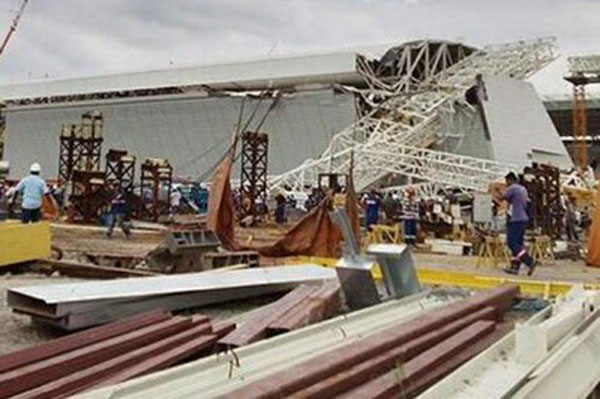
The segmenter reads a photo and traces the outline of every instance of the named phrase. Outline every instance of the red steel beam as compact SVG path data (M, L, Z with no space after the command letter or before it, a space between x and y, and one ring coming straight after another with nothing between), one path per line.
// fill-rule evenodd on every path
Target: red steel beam
M146 326L164 321L171 317L168 312L160 311L153 311L155 312L145 313L124 319L99 327L94 328L62 337L36 346L13 352L0 356L0 373L73 350L110 338L117 336L142 328Z
M268 326L307 297L318 288L314 286L302 285L296 288L267 308L260 315L253 319L246 321L238 328L231 333L219 340L219 344L227 348L243 346L256 341L266 336Z
M213 326L213 334L218 335L221 337L235 330L236 328L236 323L231 321L224 321L216 323Z
M215 328L215 334L204 336L207 338L205 342L200 338L161 354L151 358L132 367L125 369L103 381L99 386L109 386L143 375L160 370L164 369L178 363L187 358L214 348L217 341L223 336L232 330L235 324L230 324L227 326Z
M340 293L341 287L336 280L334 283L324 283L319 289L292 308L279 318L269 325L268 329L277 332L284 332L293 330L328 318L339 311L341 305L340 298Z
M143 347L120 355L55 380L18 395L13 399L57 399L66 397L96 385L104 379L129 367L134 367L140 363L162 354L168 351L195 340L195 347L205 347L213 344L216 336L209 334L212 326L205 323L196 326Z
M409 392L409 396L414 397L443 378L466 362L494 344L513 329L512 323L504 323L496 326L495 331L469 346L459 353L451 357L445 362L429 370L426 374L419 378L416 378L406 382L404 386L405 392Z
M493 321L496 317L496 310L492 307L487 307L483 309L415 339L407 343L354 366L292 395L288 398L300 399L311 399L330 398L354 388L374 378L390 371L400 363L404 363L430 347L457 333L475 322L481 320Z
M425 376L433 368L438 366L482 339L493 332L495 328L495 321L477 321L468 327L417 356L403 365L399 365L397 369L372 380L356 389L335 398L342 399L393 399L410 396L410 381Z
M38 386L93 365L120 354L149 344L165 337L175 334L192 326L192 322L189 318L174 317L168 320L139 329L120 336L115 337L50 358L31 364L11 370L0 375L0 397L5 398Z
M278 372L226 394L222 395L221 399L235 399L242 397L249 399L278 399L292 394L355 365L368 360L378 355L401 345L483 308L489 306L495 307L499 315L512 306L519 291L518 286L503 286L458 302L450 304L416 317L408 321L404 321L364 338L350 343L341 348L334 349Z

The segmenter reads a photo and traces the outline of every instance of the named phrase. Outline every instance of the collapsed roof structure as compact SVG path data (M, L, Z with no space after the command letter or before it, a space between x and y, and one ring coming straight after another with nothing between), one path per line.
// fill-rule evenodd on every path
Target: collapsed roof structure
M13 173L24 175L31 159L37 159L51 171L56 169L59 127L91 109L103 112L106 122L105 140L108 146L125 148L143 157L168 157L179 177L207 178L228 146L230 135L244 107L269 114L262 129L270 134L270 187L303 190L316 183L319 173L346 173L352 156L355 160L355 178L357 189L406 182L405 178L467 190L486 190L488 183L512 168L520 168L534 161L549 162L564 168L571 167L571 161L532 86L523 81L556 58L556 48L554 39L537 39L478 49L455 42L426 40L409 42L388 49L374 48L359 52L350 51L100 77L0 86L0 95L6 104L5 158L11 162Z

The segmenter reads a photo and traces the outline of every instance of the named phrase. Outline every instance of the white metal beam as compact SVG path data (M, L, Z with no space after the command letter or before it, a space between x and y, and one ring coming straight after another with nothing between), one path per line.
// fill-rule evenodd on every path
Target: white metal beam
M463 189L482 190L484 179L497 178L500 169L503 174L511 165L502 166L479 159L477 171L472 170L463 181L456 172L452 172L452 165L459 164L458 170L463 170L463 157L441 152L428 152L417 155L415 147L426 147L443 138L445 129L441 116L442 112L452 112L454 101L462 101L465 91L474 85L478 75L485 74L524 79L554 60L556 56L554 39L539 39L528 42L519 42L483 48L446 69L426 77L421 83L412 86L401 76L403 95L398 95L399 87L389 87L383 82L378 83L370 71L363 71L371 89L359 94L371 104L377 105L374 110L334 136L329 146L319 159L307 160L296 168L270 180L270 188L282 188L286 186L297 192L315 184L319 173L347 173L350 158L354 153L357 190L363 189L391 173L406 176L413 176L440 183L453 185ZM409 63L410 56L401 58ZM381 93L387 89L391 90L386 95ZM439 54L440 58L450 54Z

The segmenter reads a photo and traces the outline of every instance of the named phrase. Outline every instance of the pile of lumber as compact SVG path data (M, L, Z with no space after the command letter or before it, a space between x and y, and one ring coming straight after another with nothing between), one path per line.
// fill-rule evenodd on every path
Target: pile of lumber
M235 326L231 323L212 324L208 317L199 315L188 317L173 316L166 312L156 311L132 317L49 341L40 345L0 356L0 397L5 398L54 399L66 397L90 388L114 384L169 367L182 361L202 354L212 352L218 339L233 330Z
M300 284L320 282L337 278L334 270L314 265L303 265L245 269L246 270L214 271L179 275L142 277L119 279L107 281L96 281L14 288L8 290L7 296L8 306L17 312L30 315L33 321L67 330L74 330L101 324L132 315L156 309L175 311L291 290Z
M253 312L251 317L239 325L237 329L221 339L218 343L226 348L233 348L249 344L269 336L294 330L316 322L330 318L340 311L341 305L339 281L333 280L320 285L301 285L296 288L277 301L262 308L257 312Z

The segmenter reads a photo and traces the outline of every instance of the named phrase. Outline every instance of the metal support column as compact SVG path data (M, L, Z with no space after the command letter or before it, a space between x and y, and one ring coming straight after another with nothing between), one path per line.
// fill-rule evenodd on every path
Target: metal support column
M107 184L114 192L120 189L126 192L132 192L134 187L136 157L128 155L128 152L124 150L110 149L106 156L106 167L105 171Z
M267 177L268 155L268 135L264 133L245 132L242 137L241 169L240 192L240 219L249 216L263 215L266 209L267 195ZM257 207L257 203L262 204L262 207Z
M170 200L172 188L172 178L173 170L167 159L147 159L141 166L141 174L140 179L142 202L141 200L142 208L140 211L141 216L149 220L156 221L162 215L168 214L170 210Z

